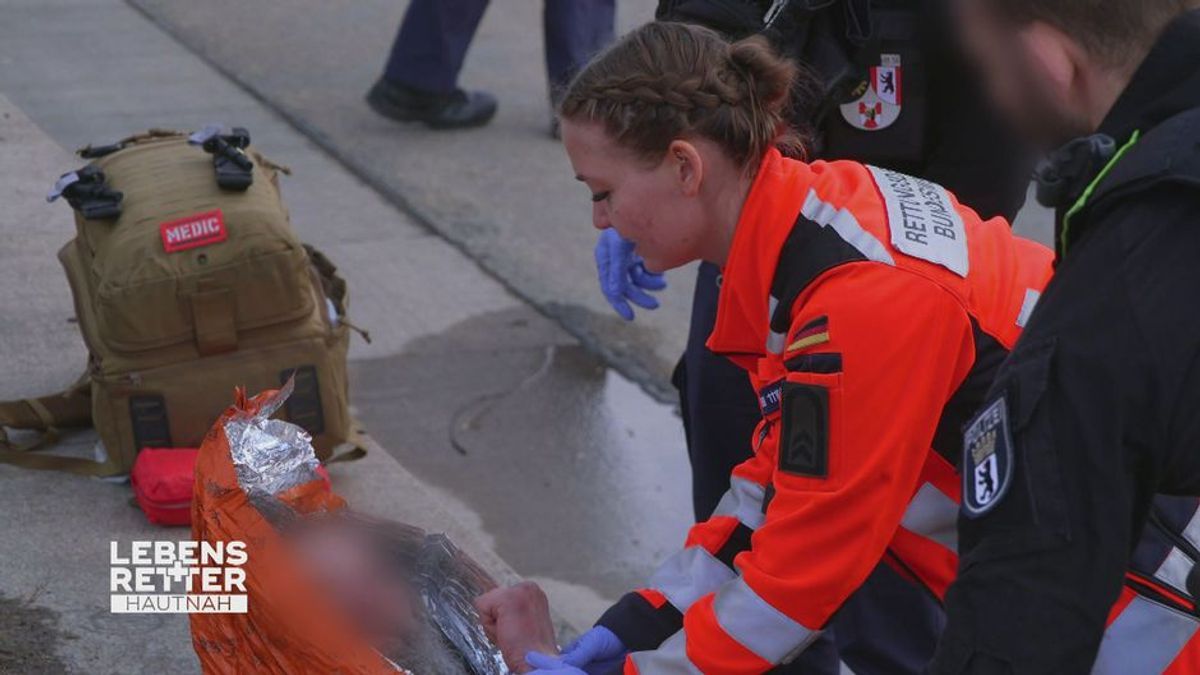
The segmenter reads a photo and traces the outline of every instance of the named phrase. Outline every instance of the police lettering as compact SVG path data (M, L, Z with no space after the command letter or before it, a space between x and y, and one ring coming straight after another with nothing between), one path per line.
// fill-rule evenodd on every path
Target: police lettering
M980 464L996 451L997 435L998 431L1005 423L1005 413L1002 401L997 401L980 413L967 430L965 436L965 444L975 464Z

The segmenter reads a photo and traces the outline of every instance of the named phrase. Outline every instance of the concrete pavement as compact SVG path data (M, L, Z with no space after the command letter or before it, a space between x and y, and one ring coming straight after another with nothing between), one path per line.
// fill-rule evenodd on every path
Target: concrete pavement
M664 401L673 398L668 376L685 344L694 270L673 271L661 310L642 314L633 325L615 316L599 292L593 274L591 208L586 189L577 183L559 143L549 137L550 109L545 77L540 0L505 0L488 7L462 73L462 86L492 90L501 98L497 118L485 128L434 134L419 125L401 125L374 115L362 98L380 72L407 3L390 0L359 0L351 4L304 0L211 0L201 3L164 0L137 0L130 2L220 70L272 106L324 148L418 220L461 248L506 286L560 322L566 330ZM618 31L625 31L652 18L654 0L619 0Z
M521 575L542 581L566 622L583 627L618 593L640 581L656 560L679 543L690 512L682 436L672 409L645 396L639 384L663 397L667 371L682 345L691 291L689 272L673 273L663 309L629 325L618 321L599 297L591 271L588 204L557 144L549 140L536 1L509 0L490 9L463 77L467 85L494 87L502 96L500 116L487 129L439 135L372 117L360 97L379 69L404 4L381 0L329 4L312 0L185 3L135 0L154 23L117 0L0 0L0 174L7 206L0 214L0 308L10 320L0 323L0 399L52 391L72 380L84 363L68 292L53 253L73 234L68 208L41 199L55 176L82 164L63 149L112 140L149 126L192 128L214 121L247 126L265 154L296 169L283 186L298 232L330 255L350 281L353 319L372 331L374 345L355 341L352 351L353 404L378 444L368 460L333 468L335 487L362 509L445 531L503 578ZM183 534L151 528L127 502L127 487L55 474L28 473L0 466L0 507L13 516L0 523L0 612L27 627L26 653L46 655L46 672L191 672L195 667L182 620L115 617L106 613L107 542ZM619 23L627 28L649 16L650 0L622 0ZM64 441L66 451L88 452L95 436L81 433ZM1024 231L1044 232L1044 219L1034 218Z
M502 283L559 322L570 333L661 400L674 400L668 377L685 344L695 269L673 271L659 311L641 313L632 325L616 318L596 288L591 252L595 239L586 192L576 181L559 143L547 137L550 114L543 62L540 0L507 0L490 5L468 54L461 78L462 87L488 89L500 97L499 115L486 128L431 134L421 125L400 125L373 114L362 101L364 94L380 73L407 3L394 0L359 0L351 5L313 0L284 0L180 2L169 0L128 0L195 52L264 101L409 214L467 252ZM619 0L618 35L652 18L656 0ZM1051 227L1046 211L1031 207L1017 223L1017 232L1048 242Z
M149 126L192 128L214 121L247 126L263 152L296 171L282 186L298 232L337 262L351 285L351 318L371 331L375 343L352 346L352 399L356 412L379 443L365 461L332 467L335 488L362 510L445 531L501 578L530 577L543 582L565 623L585 627L616 594L642 580L657 559L681 541L690 510L682 435L671 407L655 402L558 326L498 283L456 248L417 224L253 97L238 88L126 5L114 0L0 0L0 174L7 206L0 214L0 307L10 319L0 324L0 398L46 393L71 382L85 363L69 293L53 253L74 233L69 207L46 204L42 196L55 177L82 164L63 148L112 140ZM49 654L46 668L55 672L192 672L196 668L182 617L133 617L107 614L107 542L186 536L146 524L124 485L0 466L0 563L0 607L22 630L0 625L0 653ZM66 439L56 451L89 452L96 437L86 432ZM51 639L14 646L9 640L19 634Z

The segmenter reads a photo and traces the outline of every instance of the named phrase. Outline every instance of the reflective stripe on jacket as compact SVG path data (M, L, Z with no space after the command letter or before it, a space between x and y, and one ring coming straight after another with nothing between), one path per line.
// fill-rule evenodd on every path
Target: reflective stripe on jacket
M632 650L626 673L760 673L791 660L814 640L829 619L882 558L940 598L956 573L962 425L980 406L998 367L1013 346L1051 273L1051 251L1013 236L1003 220L983 221L939 187L921 180L849 162L803 164L771 153L763 162L739 222L724 274L717 324L708 346L746 368L759 395L763 418L754 434L755 456L734 471L730 489L710 519L692 528L682 550L664 562L644 589L626 597L600 619ZM1138 551L1155 569L1140 573L1136 554L1125 596L1115 605L1096 667L1096 673L1200 673L1200 652L1194 602L1183 587L1193 559L1182 559L1183 538L1152 553L1149 532ZM1200 531L1195 499L1177 505L1192 517L1163 511L1161 532Z
M1109 614L1107 627L1092 671L1094 675L1116 675L1126 673L1200 674L1200 620L1197 616L1196 603L1187 585L1200 553L1200 502L1197 498L1157 496L1131 559L1125 587Z
M735 470L730 490L711 519L692 528L682 551L665 562L644 590L626 597L600 620L633 650L626 672L760 673L788 661L807 646L883 557L940 597L956 571L955 528L960 490L955 468L961 448L961 426L980 404L994 372L1017 337L1051 271L1051 251L1013 236L1004 220L984 221L935 184L851 162L797 163L773 151L764 159L742 212L726 266L717 320L708 346L746 369L759 392L764 418L755 433L756 456Z

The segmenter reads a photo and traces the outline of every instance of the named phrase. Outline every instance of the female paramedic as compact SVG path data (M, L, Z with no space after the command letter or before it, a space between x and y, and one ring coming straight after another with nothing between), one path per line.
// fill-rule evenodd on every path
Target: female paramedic
M632 241L649 269L660 272L703 259L723 268L717 320L707 346L745 368L759 395L762 419L754 434L755 457L735 469L731 487L710 519L693 527L682 550L663 563L646 588L623 597L562 659L532 653L530 664L562 673L623 657L626 673L760 673L796 658L882 559L939 598L956 573L956 519L964 485L978 504L997 499L1005 467L992 460L985 442L974 447L976 472L962 486L956 471L963 451L962 426L973 414L1051 275L1051 252L1013 236L1004 220L984 221L936 184L854 162L801 162L802 146L784 122L795 68L755 38L729 45L709 29L655 22L633 32L587 67L568 90L561 105L562 137L576 174L592 193L594 223Z

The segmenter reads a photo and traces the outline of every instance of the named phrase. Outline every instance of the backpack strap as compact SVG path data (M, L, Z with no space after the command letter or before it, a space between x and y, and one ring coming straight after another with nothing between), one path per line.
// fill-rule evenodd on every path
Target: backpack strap
M86 427L92 424L90 383L91 379L91 370L85 372L63 391L38 398L0 401L0 428L7 427L19 429L46 430L57 428L69 428Z
M112 461L98 462L87 458L37 453L30 451L54 442L58 438L47 436L32 447L13 448L6 440L0 440L0 463L8 464L26 469L62 471L79 475L103 477L112 476L120 473L119 468Z
M202 288L187 296L191 307L196 345L201 356L206 356L234 351L238 345L238 339L236 321L236 293L230 288Z
M333 306L341 323L361 336L368 345L372 342L369 332L351 322L348 317L348 288L345 279L338 274L338 269L324 253L309 244L302 244L309 257L310 262L319 277L324 295Z
M90 144L76 150L76 154L85 159L94 159L108 155L135 144L160 139L187 136L187 132L162 128L151 128L146 131L131 135L113 143L99 146Z
M33 453L59 440L59 429L90 426L92 420L90 389L85 386L89 376L85 374L77 383L60 393L37 398L0 401L0 462L31 469L64 471L77 474L97 476L110 475L116 472L116 465L111 462L99 462L85 458ZM41 431L37 438L21 443L14 443L9 439L5 428Z
M69 428L89 426L91 422L91 410L90 391L76 392L69 390L62 393L39 398L7 401L0 401L0 426L22 429L43 430L58 428Z

